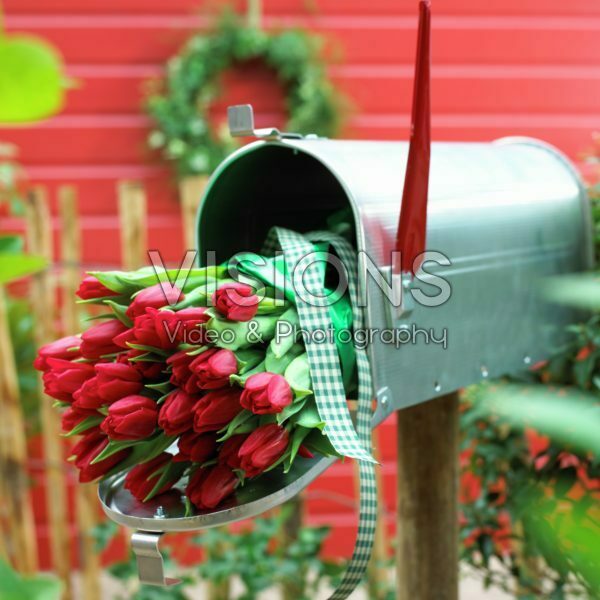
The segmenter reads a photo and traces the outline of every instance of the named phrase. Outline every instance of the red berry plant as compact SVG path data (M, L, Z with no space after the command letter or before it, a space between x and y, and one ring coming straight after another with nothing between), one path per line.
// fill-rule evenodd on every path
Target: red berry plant
M181 289L168 283L159 284L156 272L147 268L132 273L116 272L92 273L84 278L77 292L81 302L99 305L105 309L81 335L65 337L40 348L34 366L42 372L45 391L62 411L62 429L66 436L80 436L70 457L84 483L127 471L124 487L141 503L178 486L197 510L210 510L227 501L244 482L276 467L288 472L297 456L312 458L315 452L324 455L335 454L322 431L313 397L305 347L297 334L280 340L276 336L279 321L297 322L296 309L288 299L276 298L274 289L228 280L221 266L192 270Z

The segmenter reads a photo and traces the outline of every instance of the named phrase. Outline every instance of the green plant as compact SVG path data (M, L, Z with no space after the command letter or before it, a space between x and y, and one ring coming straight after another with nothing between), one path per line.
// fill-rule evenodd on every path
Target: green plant
M62 108L64 101L64 92L66 85L66 80L62 58L56 49L43 39L32 35L20 34L6 34L3 29L2 18L2 9L0 5L0 122L9 123L25 123L35 121L52 116Z
M163 158L175 165L178 176L210 173L236 147L226 131L212 131L206 111L219 95L219 76L228 69L255 60L261 60L274 71L287 93L286 106L289 116L287 130L300 133L313 133L330 137L339 130L341 98L328 79L320 55L320 40L307 32L299 30L287 30L274 34L246 25L236 16L226 12L212 32L193 36L179 53L169 60L165 80L155 84L147 102L147 111L156 124L148 138L149 147L160 151Z
M4 562L0 559L0 597L3 600L22 600L26 598L29 600L58 600L61 596L62 584L58 580L51 576L43 575L37 575L29 577L22 576L16 572Z

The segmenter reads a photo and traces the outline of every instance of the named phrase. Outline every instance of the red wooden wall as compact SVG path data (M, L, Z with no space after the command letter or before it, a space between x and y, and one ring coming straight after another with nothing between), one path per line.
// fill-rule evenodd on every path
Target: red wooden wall
M38 33L57 45L65 56L69 74L80 83L70 94L64 113L38 126L0 130L0 140L17 143L31 179L54 186L69 181L79 186L83 213L85 261L111 267L119 262L119 243L114 182L127 177L145 180L150 194L150 244L171 260L179 259L182 249L176 192L169 173L144 147L148 121L141 109L144 80L161 74L161 65L191 32L206 26L208 19L198 16L203 6L198 0L4 0L7 30ZM433 134L435 140L487 140L506 135L528 135L546 139L575 158L590 144L590 133L600 125L600 1L591 0L434 0L433 41ZM344 135L357 138L400 139L408 135L415 39L417 0L264 0L266 28L299 24L327 37L330 51L339 54L339 61L329 69L334 82L351 97L354 107ZM340 552L341 541L349 541L353 532L353 516L347 506L335 500L353 493L351 464L336 466L312 488L311 512L315 521L331 523L337 528L329 549ZM268 92L269 84L250 84L239 72L231 77L230 97L255 103L263 124L277 124L280 103ZM388 508L393 508L393 428L391 424L381 427Z

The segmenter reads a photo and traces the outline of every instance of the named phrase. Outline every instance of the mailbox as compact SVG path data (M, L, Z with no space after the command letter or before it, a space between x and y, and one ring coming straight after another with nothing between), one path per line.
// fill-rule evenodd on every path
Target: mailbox
M377 402L376 423L392 412L440 396L485 378L520 372L548 355L573 317L572 310L544 302L539 285L548 276L584 271L592 267L591 229L587 194L574 168L557 149L534 139L511 138L489 143L433 143L432 148L428 211L427 248L435 260L423 263L424 272L403 285L403 301L398 310L390 304L372 267L376 268L391 288L391 258L402 199L403 167L407 163L408 143L276 138L271 140L251 143L229 157L212 177L201 204L198 222L198 245L201 261L206 250L214 251L219 262L242 250L259 251L270 226L278 225L303 232L326 228L327 218L340 209L351 208L354 219L354 245L361 254L359 277L367 289L366 320L372 339L369 350ZM401 337L387 330L405 331Z

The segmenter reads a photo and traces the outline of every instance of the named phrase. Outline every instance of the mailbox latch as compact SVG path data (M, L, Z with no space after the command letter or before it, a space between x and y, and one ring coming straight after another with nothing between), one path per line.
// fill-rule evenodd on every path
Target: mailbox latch
M244 105L237 105L228 107L228 122L230 133L233 137L254 137L266 140L297 139L303 139L303 134L282 132L275 128L266 128L256 129L254 123L253 107L249 104ZM316 138L315 134L305 137Z
M159 549L159 542L163 532L136 531L132 534L131 541L132 547L137 560L138 571L140 582L146 584L160 586L171 586L180 583L180 579L165 577L163 558Z

